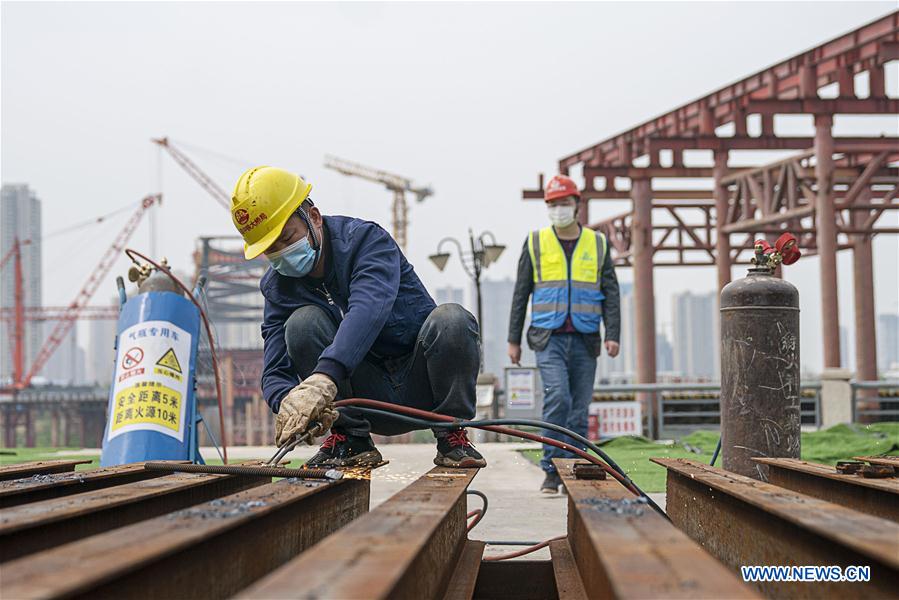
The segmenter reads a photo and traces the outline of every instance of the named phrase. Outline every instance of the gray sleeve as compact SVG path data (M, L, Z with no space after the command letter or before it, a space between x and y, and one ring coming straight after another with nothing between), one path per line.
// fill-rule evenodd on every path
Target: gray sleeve
M610 247L606 252L601 273L601 290L605 298L603 302L603 318L606 340L620 342L620 299L619 286L611 255Z
M528 248L527 240L525 240L518 265L517 278L511 304L508 339L508 343L521 344L522 332L527 311L527 305L534 286L533 281L533 269Z

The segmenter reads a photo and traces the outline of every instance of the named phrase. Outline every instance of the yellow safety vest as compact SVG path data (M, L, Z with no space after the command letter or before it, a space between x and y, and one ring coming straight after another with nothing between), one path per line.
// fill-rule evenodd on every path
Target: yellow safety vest
M532 297L532 325L546 329L555 329L563 325L567 315L571 315L573 325L579 333L598 333L601 321L604 296L601 290L601 271L607 249L607 242L604 235L586 227L582 231L569 263L552 226L531 233L528 239L528 247L532 264L534 280L534 291Z

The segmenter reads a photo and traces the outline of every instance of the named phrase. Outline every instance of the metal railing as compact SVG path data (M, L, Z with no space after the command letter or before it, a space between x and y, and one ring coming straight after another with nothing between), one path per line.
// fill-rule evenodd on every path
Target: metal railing
M852 422L874 422L899 420L899 380L865 381L854 381L850 381L851 394ZM867 390L872 390L875 392L866 394Z
M670 384L645 384L609 385L595 388L594 394L611 395L616 400L635 400L638 393L646 393L650 395L649 401L645 403L644 432L648 437L652 437L653 428L658 433L657 438L676 437L697 429L720 430L720 385L715 383L700 383ZM800 416L802 425L820 427L821 419L821 382L803 382L800 387ZM688 398L677 397L689 392L698 393L707 392L708 396ZM659 411L655 411L655 395L658 395Z

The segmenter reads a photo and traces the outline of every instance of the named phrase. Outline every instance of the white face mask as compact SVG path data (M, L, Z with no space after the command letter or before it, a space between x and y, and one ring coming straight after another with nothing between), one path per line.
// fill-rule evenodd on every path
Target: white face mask
M549 219L554 226L561 227L566 227L574 223L576 207L569 205L550 205L548 208Z

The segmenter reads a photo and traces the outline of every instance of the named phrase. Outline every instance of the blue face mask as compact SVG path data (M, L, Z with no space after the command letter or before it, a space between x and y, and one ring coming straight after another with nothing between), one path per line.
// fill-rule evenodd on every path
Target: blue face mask
M284 276L299 278L305 277L313 268L315 264L317 255L317 251L312 248L307 237L303 236L301 239L280 251L266 255L275 271Z

